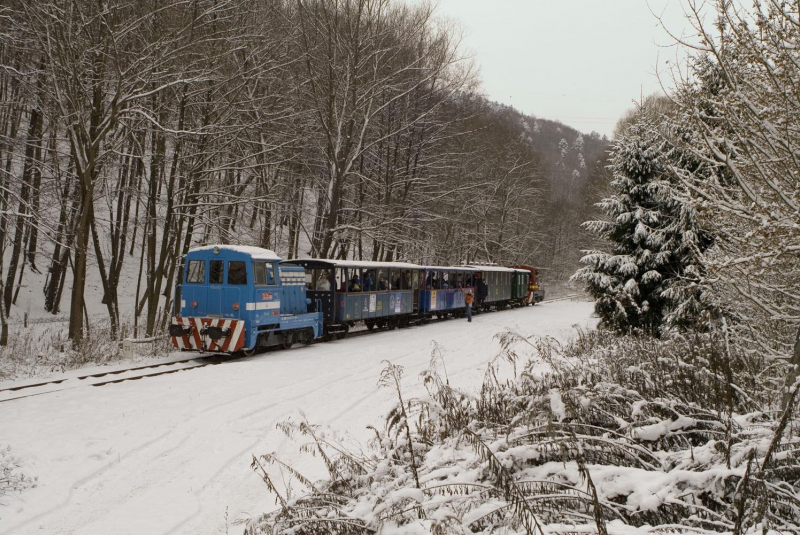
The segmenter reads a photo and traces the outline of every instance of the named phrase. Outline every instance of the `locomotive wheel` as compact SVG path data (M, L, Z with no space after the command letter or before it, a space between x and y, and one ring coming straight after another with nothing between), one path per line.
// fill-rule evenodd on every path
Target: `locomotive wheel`
M287 341L289 342L282 342L281 345L282 349L290 349L293 345L294 343L291 341Z

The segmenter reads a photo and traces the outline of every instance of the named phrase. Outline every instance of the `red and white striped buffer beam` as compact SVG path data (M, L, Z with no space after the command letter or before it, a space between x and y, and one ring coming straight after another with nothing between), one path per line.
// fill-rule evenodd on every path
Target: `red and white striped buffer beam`
M203 317L173 317L172 326L181 326L182 334L177 334L173 327L171 335L173 345L178 349L214 351L232 353L243 348L245 344L245 321L241 320ZM221 335L217 337L212 338L213 334Z

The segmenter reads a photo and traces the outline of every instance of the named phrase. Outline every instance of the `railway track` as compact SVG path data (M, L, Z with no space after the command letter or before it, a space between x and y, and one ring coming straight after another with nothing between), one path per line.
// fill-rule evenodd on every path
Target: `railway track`
M226 360L230 360L230 357L220 357L212 355L204 356L196 356L144 365L80 375L72 377L14 385L0 389L0 403L77 388L94 387L168 374L218 364Z
M581 296L581 294L575 293L573 294L568 294L568 295L553 299L546 299L541 303L546 303L560 301L577 298Z
M53 393L76 388L89 387L95 387L169 374L218 364L235 359L227 355L223 356L209 354L189 357L126 368L101 371L65 378L14 385L0 389L0 403ZM385 329L376 329L372 331L364 328L348 332L347 338L356 337L381 331ZM546 299L543 304L577 298L580 294L570 294L556 299ZM443 318L436 321L442 321L451 318Z

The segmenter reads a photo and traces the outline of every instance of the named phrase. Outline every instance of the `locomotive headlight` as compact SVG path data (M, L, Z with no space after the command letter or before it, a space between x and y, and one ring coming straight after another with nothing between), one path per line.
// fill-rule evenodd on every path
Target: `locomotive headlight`
M219 246L214 246L212 251L213 251L214 254L217 255L220 253L220 250Z
M232 307L234 311L238 311L239 309L239 304L240 303L237 302L233 303Z

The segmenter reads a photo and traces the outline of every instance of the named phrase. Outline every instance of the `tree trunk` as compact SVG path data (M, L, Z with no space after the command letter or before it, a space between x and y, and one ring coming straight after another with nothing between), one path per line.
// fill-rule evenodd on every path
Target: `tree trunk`
M29 207L30 189L31 181L37 167L36 159L37 149L41 145L42 131L42 115L37 108L31 109L30 125L26 145L22 177L22 184L11 254L4 290L3 299L6 311L10 310L14 294L14 281L19 265L23 247L23 236L25 229L30 223L29 218L30 212Z
M790 361L790 369L786 379L786 390L785 390L782 402L782 409L786 410L788 404L791 398L791 389L795 389L800 387L797 383L800 372L800 327L798 327L792 357Z
M87 271L88 242L90 232L93 198L91 184L83 183L82 190L80 216L75 235L75 257L73 275L73 284L70 310L69 337L78 346L83 341L84 329L85 287Z

